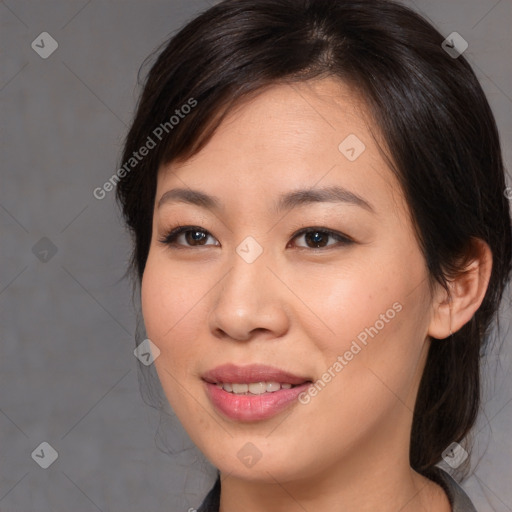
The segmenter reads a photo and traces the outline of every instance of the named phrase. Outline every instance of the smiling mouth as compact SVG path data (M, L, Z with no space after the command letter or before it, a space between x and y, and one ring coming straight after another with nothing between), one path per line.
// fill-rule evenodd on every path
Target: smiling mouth
M251 422L268 420L297 403L299 395L307 389L312 383L311 376L299 375L270 366L262 364L237 365L229 363L211 369L203 373L201 377L205 385L205 391L213 407L226 418L239 422Z

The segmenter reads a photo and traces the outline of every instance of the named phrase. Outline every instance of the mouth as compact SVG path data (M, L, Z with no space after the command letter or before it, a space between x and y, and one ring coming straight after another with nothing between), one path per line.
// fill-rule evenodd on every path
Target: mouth
M258 365L238 366L229 364L217 367L203 374L202 378L205 383L207 395L215 409L229 419L242 422L259 421L271 418L296 403L298 397L312 382L312 378L296 375L270 366Z

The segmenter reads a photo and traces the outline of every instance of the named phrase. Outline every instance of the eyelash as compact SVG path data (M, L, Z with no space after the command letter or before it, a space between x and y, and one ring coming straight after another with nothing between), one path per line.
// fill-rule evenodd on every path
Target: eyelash
M295 232L291 238L291 240L308 233L315 233L317 232L331 237L338 240L338 244L329 245L325 247L318 247L314 248L299 246L298 249L307 249L316 251L334 248L335 247L352 245L354 241L345 235L322 227L307 227ZM177 226L177 227L170 229L168 233L158 240L159 242L167 246L175 248L180 245L175 242L179 235L192 231L198 231L207 235L212 236L208 231L198 226ZM186 245L181 247L192 249L198 247L206 247L209 245L200 245L196 246Z

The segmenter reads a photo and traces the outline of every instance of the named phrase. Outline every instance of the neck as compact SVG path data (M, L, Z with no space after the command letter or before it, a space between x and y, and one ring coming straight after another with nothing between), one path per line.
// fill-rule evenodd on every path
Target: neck
M357 448L345 454L342 461L326 468L323 461L318 461L319 470L309 466L308 473L288 475L261 470L260 478L252 480L234 475L221 474L220 512L234 512L242 510L246 512L300 512L318 510L353 512L397 512L451 512L447 496L438 485L414 471L409 465L409 443L403 443L410 425L390 420L385 429L381 423L379 432L371 432L364 443L357 443ZM406 429L397 428L401 423Z

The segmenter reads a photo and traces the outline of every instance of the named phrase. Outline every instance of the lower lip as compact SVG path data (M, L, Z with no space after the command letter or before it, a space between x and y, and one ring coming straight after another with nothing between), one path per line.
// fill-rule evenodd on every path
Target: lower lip
M298 396L309 387L311 383L305 383L289 389L282 389L278 391L256 395L239 395L224 391L215 384L205 382L208 396L213 405L228 418L237 421L242 421L246 422L266 420L278 414L289 407L295 402L298 402Z

